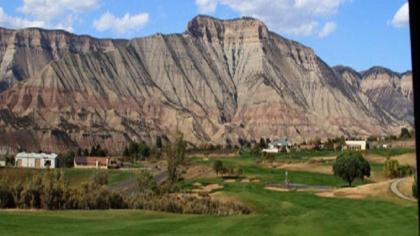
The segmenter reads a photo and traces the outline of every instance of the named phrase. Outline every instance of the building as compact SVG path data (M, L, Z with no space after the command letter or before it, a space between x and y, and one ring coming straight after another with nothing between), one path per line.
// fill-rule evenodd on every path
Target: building
M6 165L6 161L4 160L0 160L0 167L5 167Z
M367 142L365 141L350 140L346 140L348 141L345 141L346 147L347 150L351 150L364 151L367 149Z
M106 157L75 157L74 162L74 167L77 168L84 169L82 168L91 169L109 169L107 168L111 165L111 161L110 158Z
M35 168L39 169L52 168L56 168L57 166L57 154L51 153L53 154L39 153L31 153L21 152L16 155L15 159L15 163L16 167L21 168Z
M266 149L261 150L266 153L278 153L284 151L289 152L292 145L288 139L286 138L282 138L284 139L278 139L268 144L268 148Z

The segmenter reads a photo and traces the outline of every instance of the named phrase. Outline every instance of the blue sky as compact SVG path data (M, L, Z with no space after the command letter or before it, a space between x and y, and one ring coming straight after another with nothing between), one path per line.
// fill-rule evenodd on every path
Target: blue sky
M330 65L344 64L360 71L375 65L379 65L387 67L398 72L403 72L411 69L409 29L407 23L407 10L403 7L407 0L246 0L103 0L0 0L0 26L8 28L21 28L33 26L48 28L59 28L71 31L78 34L87 34L98 37L125 38L141 37L159 32L164 33L178 33L184 31L188 22L198 14L205 14L224 19L235 18L241 16L251 16L259 18L265 22L271 30L302 43L314 49L319 56Z

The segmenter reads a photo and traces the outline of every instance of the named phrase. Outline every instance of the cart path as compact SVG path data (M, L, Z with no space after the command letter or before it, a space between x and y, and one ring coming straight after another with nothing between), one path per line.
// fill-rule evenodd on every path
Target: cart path
M391 183L390 188L391 192L393 192L396 196L400 198L408 201L417 202L417 200L411 197L409 197L403 194L399 191L398 186L404 179L400 178L401 179L396 179Z

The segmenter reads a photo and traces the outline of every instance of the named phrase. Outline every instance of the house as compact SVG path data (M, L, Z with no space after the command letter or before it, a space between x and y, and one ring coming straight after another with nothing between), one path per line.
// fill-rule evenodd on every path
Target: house
M84 169L82 168L89 169L95 169L93 168L100 169L108 169L111 164L110 158L106 157L75 157L74 162L74 167L77 168Z
M57 166L57 154L51 153L53 154L39 153L31 153L21 152L16 155L15 159L15 163L16 167L21 168L35 168L39 169L50 168L56 168Z
M284 151L289 152L292 145L288 139L286 138L282 138L284 139L278 139L268 144L268 148L266 149L261 150L266 153L278 153Z
M363 141L355 140L347 140L345 141L346 147L347 151L348 150L365 151L367 148L367 142L362 140Z
M6 161L4 160L0 160L0 167L5 167L6 165Z

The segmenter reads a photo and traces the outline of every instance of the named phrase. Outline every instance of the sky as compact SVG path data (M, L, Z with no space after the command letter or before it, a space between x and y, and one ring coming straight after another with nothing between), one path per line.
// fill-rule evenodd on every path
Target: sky
M31 27L38 27L50 29L63 29L78 34L86 34L102 38L129 38L140 37L160 33L179 33L184 32L189 21L198 14L204 14L223 19L229 19L245 16L255 17L265 22L271 31L302 43L314 49L318 56L331 66L340 65L350 66L359 71L365 70L373 66L383 66L398 72L404 72L411 69L410 40L408 22L408 9L407 0L117 0L0 0L0 27L16 29Z

